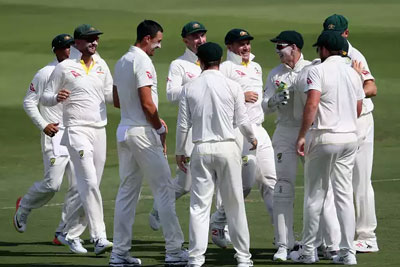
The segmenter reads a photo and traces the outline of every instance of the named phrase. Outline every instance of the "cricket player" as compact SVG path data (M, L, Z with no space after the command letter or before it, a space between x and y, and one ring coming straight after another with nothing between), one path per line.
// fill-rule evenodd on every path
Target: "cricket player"
M61 143L67 146L70 156L75 168L78 191L89 224L90 236L94 243L94 251L97 256L112 248L112 243L107 240L105 228L101 193L99 188L106 158L106 134L105 127L107 123L106 103L113 103L112 85L113 87L112 77L106 62L95 53L99 42L99 35L103 33L89 24L81 24L74 30L75 47L81 54L81 58L68 59L59 64L51 75L49 84L45 90L42 101L46 105L54 105L63 101L63 121L65 130ZM68 234L65 238L71 247L73 239Z
M322 63L313 67L308 73L306 93L307 91L307 98L303 115L302 125L299 132L296 148L299 155L305 156L305 184L303 226L303 248L302 255L294 261L310 264L317 261L314 254L316 237L324 203L330 182L331 182L333 190L338 219L340 224L341 240L339 245L340 251L338 255L333 258L333 263L351 265L357 264L353 243L355 227L355 219L353 202L352 175L357 146L357 117L361 114L362 100L365 96L360 78L357 72L342 59L341 52L346 41L338 32L326 31L319 36L317 41L313 46L318 47L318 52Z
M222 63L219 70L228 78L233 80L240 84L245 100L245 105L247 114L258 141L258 145L256 150L250 151L251 145L237 128L236 131L237 139L242 147L242 156L243 160L242 173L243 190L244 198L248 196L256 180L259 184L260 192L267 210L269 212L272 222L273 210L273 194L276 178L274 154L269 135L262 125L264 118L263 110L261 105L263 89L262 74L262 69L259 64L253 61L254 56L251 52L251 41L254 38L245 29L232 29L226 34L225 41L227 48L227 60ZM217 245L221 247L227 247L226 229L224 232L226 222L226 218L223 205L220 204L217 197L217 210L212 216L212 222L211 226L212 236L212 241Z
M276 51L282 63L270 71L266 83L263 100L263 108L266 114L274 112L277 112L276 126L272 141L275 154L275 163L278 181L275 186L274 199L274 219L275 241L278 248L277 252L273 255L273 260L282 261L287 261L288 250L292 250L295 244L293 229L293 213L295 194L295 185L298 160L298 156L296 150L296 142L301 124L304 105L303 101L304 89L305 87L303 81L299 81L299 78L306 80L308 71L304 69L310 65L310 61L304 59L301 49L303 48L304 43L302 35L296 31L288 30L282 32L270 41L275 44ZM329 253L333 253L338 250L338 246L340 230L337 221L334 216L326 219L327 224L321 227L328 228L326 236ZM324 207L324 218L328 217L332 213L337 215L333 204L332 192L331 189L328 193L330 201L326 201ZM298 77L305 75L300 75L304 71L306 77ZM303 157L299 158L303 163Z
M135 43L118 61L115 66L115 78L114 87L117 91L121 113L121 120L117 130L117 144L119 160L120 185L115 203L114 228L114 246L110 259L110 266L140 266L141 261L129 255L132 239L132 227L134 223L136 209L141 189L143 178L147 179L151 189L158 208L158 213L164 236L166 253L165 260L165 266L172 266L186 264L188 260L188 251L182 249L184 238L175 210L175 192L168 163L165 156L167 127L164 121L158 115L158 99L157 76L154 66L150 57L154 55L156 49L161 48L161 43L163 36L163 29L157 22L150 20L144 20L137 26L137 38Z
M174 104L178 104L183 86L187 83L198 77L200 75L201 71L197 55L197 48L202 44L206 42L206 34L207 30L203 24L197 21L191 21L184 25L182 29L181 35L186 46L184 54L175 60L171 62L168 75L166 87L166 93L168 101ZM176 199L190 191L191 181L190 170L186 173L183 172L177 167L176 177L173 181L175 189L175 193ZM159 218L157 209L155 206L153 210L150 214L149 219L150 225L153 230L158 230L160 226ZM185 146L186 150L185 154L188 163L190 160L190 155L193 148L193 144L191 141L191 129Z
M35 183L28 191L24 197L18 199L17 204L17 211L14 217L14 225L17 231L23 233L26 229L27 219L29 214L32 209L40 208L51 200L56 192L60 190L64 173L66 173L69 181L69 186L64 204L60 223L56 231L53 243L59 245L61 244L57 238L62 233L67 222L66 219L77 215L77 203L72 200L78 195L72 164L66 147L60 145L61 136L63 135L64 129L62 122L62 104L51 107L47 107L40 104L40 99L49 80L51 74L58 63L63 61L69 57L70 53L70 47L74 42L73 37L67 34L59 34L52 41L52 50L56 56L55 60L37 72L32 81L24 99L24 109L35 125L42 131L41 138L41 142L44 166L44 179ZM82 246L78 237L75 245L77 253L86 253L87 251Z
M239 127L246 139L251 145L250 149L254 150L257 146L257 139L248 118L244 101L244 95L239 84L225 77L219 70L219 66L222 55L222 48L217 44L209 42L200 46L197 53L203 72L199 77L185 86L180 100L177 126L176 147L176 156L178 167L186 173L185 139L187 139L189 129L193 126L192 137L194 147L191 156L190 166L192 177L192 183L190 204L189 243L189 266L198 267L204 265L208 240L209 218L213 195L215 187L219 188L220 194L225 207L228 225L231 236L231 241L236 252L235 257L239 267L253 266L249 250L250 240L244 203L241 174L241 152L235 138L234 123Z
M371 179L373 160L374 128L374 122L372 113L374 106L371 98L377 94L377 89L374 78L370 71L365 57L355 48L348 41L349 47L348 52L348 56L353 62L353 64L362 64L361 76L363 83L363 87L366 97L363 102L361 115L357 121L358 146L353 175L353 181L354 199L356 214L356 235L355 244L357 252L375 252L379 251L375 230L377 226L375 207L374 191L372 185ZM333 31L338 31L347 39L349 35L348 22L344 16L335 14L326 19L323 24L324 30Z

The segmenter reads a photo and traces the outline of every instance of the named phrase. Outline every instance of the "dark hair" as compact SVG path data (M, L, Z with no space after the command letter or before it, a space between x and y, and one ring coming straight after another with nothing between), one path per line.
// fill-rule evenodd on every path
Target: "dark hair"
M206 70L210 68L215 66L219 66L221 62L221 60L216 60L218 61L214 61L206 62L202 61L203 63L205 71Z
M142 41L145 36L150 35L151 38L154 38L160 30L160 32L163 32L163 29L160 24L152 20L143 20L137 27L137 41Z

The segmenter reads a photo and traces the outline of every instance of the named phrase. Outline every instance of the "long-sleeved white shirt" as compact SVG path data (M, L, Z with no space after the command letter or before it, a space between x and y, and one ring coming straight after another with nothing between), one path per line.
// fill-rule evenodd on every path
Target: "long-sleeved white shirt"
M355 48L348 42L349 46L348 57L353 61L355 60L361 63L363 67L361 75L361 78L363 83L368 80L375 80L371 73L367 62L365 58L361 53L360 51ZM371 99L366 97L363 101L361 116L369 113L373 111L374 107L374 105Z
M281 64L276 67L269 72L267 79L263 99L263 105L267 114L276 111L277 111L277 118L275 123L283 126L292 127L297 127L301 126L301 121L302 117L297 115L303 111L303 106L300 101L301 101L301 93L297 92L293 87L297 77L301 70L306 66L310 64L310 61L304 59L302 54L300 58L295 65L293 69L285 64ZM272 108L268 107L268 101L276 92L281 83L286 83L286 89L289 90L289 99L287 105L279 105Z
M169 102L179 104L180 96L184 85L200 75L201 73L201 69L198 60L198 58L190 49L186 48L184 54L175 60L171 62L169 69L166 86L166 95Z
M57 58L53 61L38 71L35 75L27 91L26 95L24 99L23 104L24 109L27 114L32 120L35 125L42 131L50 123L59 123L59 127L63 127L62 120L62 104L60 103L54 106L45 106L40 103L40 99L46 87L50 77L55 68L58 63Z
M227 55L227 60L223 62L220 66L220 71L227 77L235 81L240 84L243 93L251 91L258 94L258 99L255 103L245 102L246 110L247 114L251 123L257 124L261 124L264 120L264 115L261 104L263 91L262 73L262 69L260 65L253 61L255 55L251 55L251 59L248 64L242 64L242 57L228 50Z
M79 59L67 59L57 65L51 76L48 84L41 99L42 104L49 106L57 104L57 94L62 88L71 91L70 95L63 103L63 121L65 127L74 126L84 126L101 127L107 125L106 103L112 103L113 99L112 91L113 81L108 67L104 60L97 55L94 55L92 64L88 70L83 61Z
M329 56L323 63L313 66L308 73L307 83L308 85L305 91L314 90L321 92L320 101L315 119L313 124L310 130L322 130L337 133L348 133L352 132L356 133L357 127L357 101L363 99L365 96L363 89L361 80L357 72L343 60L342 56Z
M227 78L219 70L205 70L198 78L184 86L182 96L179 105L179 110L177 128L176 155L184 155L184 143L186 139L188 130L192 127L192 143L228 141L235 141L235 136L233 123L240 127L251 128L249 122L244 103L244 96L239 84ZM245 136L249 139L254 139L254 133L250 129Z

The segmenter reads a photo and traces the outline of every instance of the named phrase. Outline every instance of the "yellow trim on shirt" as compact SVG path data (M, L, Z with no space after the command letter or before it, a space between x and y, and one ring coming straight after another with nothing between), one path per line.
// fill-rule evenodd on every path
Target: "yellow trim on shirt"
M80 62L82 65L87 75L88 73L89 75L90 70L94 67L95 62L93 58L92 61L92 62L90 66L88 68L85 63L81 58Z
M246 67L249 65L250 61L248 62L247 63L242 61L241 64L242 65Z

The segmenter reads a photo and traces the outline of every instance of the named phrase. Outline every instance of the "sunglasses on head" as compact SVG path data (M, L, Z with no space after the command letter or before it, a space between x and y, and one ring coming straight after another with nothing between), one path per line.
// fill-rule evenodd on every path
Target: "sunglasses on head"
M98 41L99 39L100 38L96 35L91 35L93 36L86 36L82 38L84 40L90 43L95 42L93 41Z
M281 50L289 46L290 46L290 44L284 43L277 43L276 45L276 49Z

